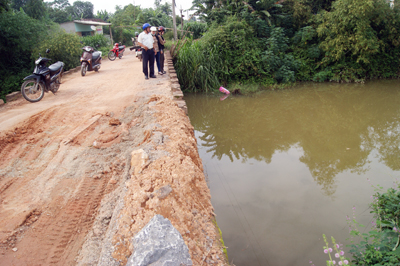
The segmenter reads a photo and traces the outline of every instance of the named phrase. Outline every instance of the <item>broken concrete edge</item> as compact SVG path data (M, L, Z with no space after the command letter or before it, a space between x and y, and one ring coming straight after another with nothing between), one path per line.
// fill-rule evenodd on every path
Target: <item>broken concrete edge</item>
M18 99L22 97L22 95L20 91L16 91L14 92L13 92L5 96L6 99L5 103L6 103L17 100Z
M226 261L225 261L229 266L229 260L227 251L227 247L225 245L223 238L222 232L220 228L217 223L216 217L214 215L212 222L214 224L215 228L216 229L218 234L220 235L219 244L223 250L224 255L225 253L225 257Z
M168 64L169 70L169 74L171 85L171 89L172 99L177 102L178 105L187 115L188 113L186 102L183 100L184 94L181 89L178 77L177 76L172 60L170 51L168 51L165 53Z
M169 68L171 84L171 91L175 99L174 99L177 103L180 108L185 111L186 115L188 113L187 106L185 101L183 98L184 95L180 87L179 79L178 78L172 60L170 51L167 51L166 56ZM222 232L217 223L216 217L214 215L212 222L214 224L216 232L220 235L219 244L223 250L223 252L225 255L226 262L229 266L229 261L228 257L227 248L224 243Z
M171 265L193 265L189 252L189 249L180 233L172 224L169 219L165 218L161 214L156 214L133 238L134 253L130 257L126 265L129 266L144 266L153 264L162 265L166 264Z

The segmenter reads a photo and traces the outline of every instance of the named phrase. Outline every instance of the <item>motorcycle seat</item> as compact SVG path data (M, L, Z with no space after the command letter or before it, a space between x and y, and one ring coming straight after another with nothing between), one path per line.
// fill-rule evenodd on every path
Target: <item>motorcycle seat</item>
M92 57L93 61L97 60L100 55L101 57L101 53L97 51L95 51L92 55Z
M119 51L123 50L125 47L119 47Z
M62 68L64 64L63 62L59 61L49 66L49 68L51 72L56 72L60 70L60 68Z

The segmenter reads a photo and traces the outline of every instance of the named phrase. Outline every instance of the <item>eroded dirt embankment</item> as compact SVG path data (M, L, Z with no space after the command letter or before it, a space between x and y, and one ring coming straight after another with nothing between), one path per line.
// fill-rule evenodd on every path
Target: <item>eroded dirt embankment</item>
M169 219L182 235L189 248L194 265L225 265L218 234L213 223L213 210L196 145L193 130L188 118L171 98L168 76L146 83L142 77L135 85L131 82L132 76L115 77L130 67L136 68L134 73L140 73L140 63L127 55L125 61L115 61L108 70L105 63L102 79L117 79L114 83L103 84L99 80L100 72L80 80L73 76L67 79L56 98L46 95L42 101L34 105L21 101L8 104L0 110L0 121L4 127L0 132L0 265L124 265L133 251L131 239L155 214L160 214ZM84 91L76 89L82 82L93 87ZM12 125L13 117L17 117L18 124ZM24 111L33 113L24 119ZM168 194L159 189L167 187ZM90 101L85 102L85 92ZM38 111L32 110L33 106L38 107Z

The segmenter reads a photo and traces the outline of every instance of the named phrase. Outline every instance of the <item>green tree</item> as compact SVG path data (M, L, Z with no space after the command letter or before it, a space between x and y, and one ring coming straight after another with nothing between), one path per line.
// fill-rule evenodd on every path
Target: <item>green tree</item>
M327 56L324 62L336 62L341 60L346 56L352 56L356 62L369 63L370 57L375 54L381 52L385 44L383 40L379 38L378 33L374 27L382 24L386 14L390 12L390 6L383 0L338 0L332 4L332 12L324 12L319 16L321 23L318 27L317 31L320 37L324 39L321 43L321 47L325 50Z
M158 8L164 13L168 16L171 16L172 14L172 5L170 3L166 2L165 3L159 6Z
M33 68L33 62L31 59L31 52L34 46L44 38L48 30L45 24L28 16L25 12L18 11L16 12L4 12L0 13L0 41L0 85L0 98L9 93L19 88L23 77L27 71L31 72Z
M66 8L68 12L72 15L74 19L88 18L92 18L94 17L93 12L94 7L92 3L88 1L85 2L81 1L75 1L71 7L68 7Z
M32 54L32 58L36 59L38 53L45 53L46 49L50 49L50 53L48 55L54 62L58 61L62 61L65 65L64 70L68 70L75 67L79 65L79 60L81 53L81 49L82 45L80 42L80 38L75 34L65 33L65 31L59 30L48 35L47 38L42 39L35 47Z
M18 11L26 5L27 1L28 0L12 0L11 2L11 6L14 10Z
M35 19L42 19L44 16L46 11L45 6L43 2L43 0L28 0L25 7L24 8L25 12L30 16Z
M111 14L110 14L105 10L99 10L101 11L97 11L97 13L95 17L103 20L104 21L109 21Z
M66 22L72 20L72 16L67 10L71 11L71 6L68 1L69 0L54 0L56 1L46 3L47 7L47 11L50 19L53 21L57 23L61 23Z
M9 10L10 6L10 4L8 0L0 0L0 13L3 12L5 12Z
M123 8L116 6L116 11L112 17L111 20L112 24L116 26L122 26L133 25L137 19L141 11L139 6L135 6L131 4L127 5Z

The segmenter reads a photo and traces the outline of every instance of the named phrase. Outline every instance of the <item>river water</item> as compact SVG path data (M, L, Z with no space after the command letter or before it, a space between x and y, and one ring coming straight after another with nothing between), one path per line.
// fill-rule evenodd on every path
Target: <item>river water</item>
M350 238L346 215L353 217L353 206L356 220L365 225L361 230L369 231L373 219L368 209L376 184L388 189L400 176L400 81L394 80L369 82L365 84L322 84L306 83L291 89L261 92L250 96L230 96L221 102L220 95L185 94L190 119L194 127L200 153L209 185L218 224L222 231L230 262L238 266L247 265L295 266L300 265L326 265L327 256L323 252L322 234L333 236L339 243L350 244Z

